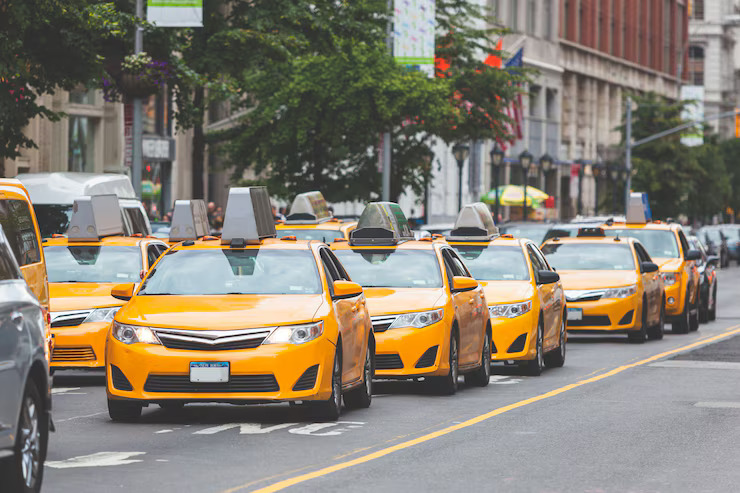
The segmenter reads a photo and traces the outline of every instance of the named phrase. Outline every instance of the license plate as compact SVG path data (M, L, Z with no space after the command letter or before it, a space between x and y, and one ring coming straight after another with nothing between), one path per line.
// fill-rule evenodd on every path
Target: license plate
M216 383L229 381L229 362L190 362L190 381L195 382Z
M567 320L570 321L581 321L583 318L583 313L581 308L568 308L567 311Z

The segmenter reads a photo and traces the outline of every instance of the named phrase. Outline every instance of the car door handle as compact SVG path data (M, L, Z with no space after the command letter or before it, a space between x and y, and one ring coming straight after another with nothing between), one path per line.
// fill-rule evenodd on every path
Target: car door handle
M467 302L472 305L473 303L474 305L476 301L475 299L471 299Z
M11 319L12 323L16 325L19 329L19 331L24 320L24 317L22 313L18 312L14 312L12 313L11 314Z

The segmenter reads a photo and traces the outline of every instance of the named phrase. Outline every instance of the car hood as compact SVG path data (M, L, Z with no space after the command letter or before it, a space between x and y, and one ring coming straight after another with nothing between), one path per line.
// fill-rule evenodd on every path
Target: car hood
M444 288L364 288L368 310L371 316L402 313L432 309L436 307L445 294Z
M312 321L324 301L323 295L226 295L224 296L134 296L118 313L115 318L118 322L165 328L178 328L194 330L204 330L213 329L226 330L292 324Z
M682 266L682 259L678 258L653 258L652 260L659 266L661 271L666 272L670 272L680 270Z
M79 310L122 305L122 301L112 297L110 294L112 288L117 285L114 283L49 283L50 301L50 308L51 312Z
M489 305L512 302L530 299L534 296L534 288L530 281L479 281L484 290L486 300Z
M565 290L603 289L604 288L624 286L637 283L637 273L631 270L627 271L618 271L612 270L608 271L602 270L561 270L557 272L560 276Z

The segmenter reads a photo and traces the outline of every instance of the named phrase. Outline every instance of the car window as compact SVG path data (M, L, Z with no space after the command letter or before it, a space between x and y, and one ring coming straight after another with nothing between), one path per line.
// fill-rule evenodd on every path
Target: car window
M528 254L533 267L534 275L536 281L539 281L540 278L539 273L540 270L548 270L545 263L542 262L537 256L533 249L531 244L527 244L527 250Z
M538 260L540 265L542 266L542 270L546 270L551 271L552 269L550 265L547 261L544 255L538 247L534 244L529 244L530 247L533 253Z
M606 236L632 237L637 239L647 251L651 257L662 258L679 258L679 250L676 236L673 231L669 230L627 228L623 229L605 229Z
M42 238L48 238L55 234L66 234L69 226L69 223L72 213L73 206L68 204L35 204L34 209L39 227L40 233Z
M156 262L160 255L160 253L158 249L155 245L149 245L147 248L147 266L150 267Z
M140 248L135 246L89 246L79 245L59 246L46 246L44 250L47 261L47 270L49 282L70 283L116 283L139 282L142 265L142 261Z
M457 271L462 273L461 275L464 277L473 277L465 264L460 258L455 251L451 249L447 249L452 261L457 268Z
M642 262L652 262L652 261L649 255L642 245L638 244L640 243L635 243L634 246L636 252L638 256L639 261Z
M122 209L131 225L133 235L134 234L139 233L145 235L149 234L147 224L142 212L138 207L125 207Z
M0 281L16 280L22 278L21 274L17 266L13 260L11 252L6 244L0 242Z
M684 256L686 255L686 254L690 249L688 242L683 232L679 230L678 235L679 239Z
M528 265L521 248L517 246L484 245L452 245L457 253L463 260L475 279L488 281L521 280L530 280Z
M438 260L434 252L426 250L374 249L343 249L333 252L354 281L365 287L418 288L443 288L443 281Z
M445 248L442 252L449 269L451 270L453 276L460 276L464 277L467 275L464 269L459 262L456 261L452 254L450 250Z
M335 239L344 238L344 234L342 231L301 228L294 229L278 229L277 234L278 238L281 238L289 236L294 236L299 240L317 240L326 243L332 243Z
M327 249L322 249L325 250L327 255L336 269L339 276L341 280L350 281L350 277L344 267L338 259L331 250Z
M564 270L632 270L636 268L632 251L627 243L596 243L571 242L567 243L552 243L544 245L542 249L550 264L559 271Z
M28 204L22 200L0 200L0 224L3 228L9 244L19 266L40 262L40 252L33 221Z

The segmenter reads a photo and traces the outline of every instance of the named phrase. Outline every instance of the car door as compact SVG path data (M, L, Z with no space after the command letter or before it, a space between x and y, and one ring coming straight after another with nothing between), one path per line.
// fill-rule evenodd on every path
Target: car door
M543 344L546 348L557 344L557 339L559 335L559 326L556 322L556 316L554 308L555 300L555 284L540 284L539 271L544 270L550 270L549 266L533 244L527 243L527 250L533 268L537 293L542 311L544 331L543 336Z
M560 326L562 322L564 305L565 300L562 282L558 282L541 286L547 289L546 301L547 305L544 309L546 323L550 325L546 329L543 342L545 347L556 347L559 343ZM554 270L547 261L544 255L535 243L531 243L530 246L539 266L548 271L554 272ZM550 337L550 343L547 342L548 334Z
M684 261L684 273L687 277L690 295L690 302L693 303L698 302L698 298L699 294L698 285L699 276L696 261ZM682 255L684 259L690 248L688 242L682 230L678 230L678 236L682 251Z
M479 344L482 344L482 339L479 334L481 330L480 325L475 323L474 311L476 303L480 303L480 295L475 290L459 292L453 292L453 277L471 277L465 267L450 248L443 248L442 253L448 273L452 298L459 330L459 364L463 366L477 363L479 358L478 352Z
M640 274L649 307L648 316L649 323L657 322L660 316L660 312L662 305L662 292L660 288L660 272L644 273L640 268ZM635 243L634 247L638 257L638 262L653 262L645 248L639 243Z

